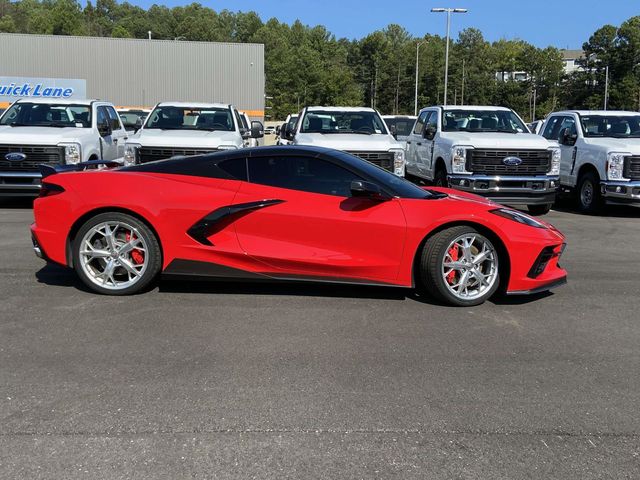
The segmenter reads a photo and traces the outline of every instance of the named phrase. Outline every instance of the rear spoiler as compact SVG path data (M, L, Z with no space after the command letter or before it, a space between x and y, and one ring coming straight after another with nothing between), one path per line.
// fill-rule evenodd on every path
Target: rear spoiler
M76 172L83 171L90 168L97 168L104 165L107 168L113 168L122 166L122 164L116 161L96 160L89 160L91 161L81 162L76 164L62 165L52 165L40 164L39 167L40 172L43 178L59 173L70 172Z

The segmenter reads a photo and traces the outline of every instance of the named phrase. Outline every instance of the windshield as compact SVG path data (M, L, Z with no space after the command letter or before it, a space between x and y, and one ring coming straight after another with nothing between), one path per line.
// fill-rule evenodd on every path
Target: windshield
M391 117L389 118L384 118L386 125L391 129L392 126L395 126L397 136L409 136L415 123L416 119L415 117Z
M529 133L526 127L513 111L507 110L445 110L443 113L443 125L442 130L446 132L462 131L471 132L486 132Z
M166 106L155 108L148 118L144 129L179 130L235 131L231 110L227 108L201 108L185 107Z
M376 134L388 134L383 121L376 112L332 111L323 111L315 110L307 112L302 122L301 133L320 133L324 134L341 133Z
M50 127L60 127L91 128L91 107L86 105L58 104L24 103L17 103L10 107L5 113L0 120L0 125L21 126Z
M147 112L139 111L127 111L125 112L118 112L122 122L125 128L140 128L144 122L148 114Z
M581 116L581 122L583 131L585 137L600 137L623 138L640 138L640 115L592 115L590 116Z

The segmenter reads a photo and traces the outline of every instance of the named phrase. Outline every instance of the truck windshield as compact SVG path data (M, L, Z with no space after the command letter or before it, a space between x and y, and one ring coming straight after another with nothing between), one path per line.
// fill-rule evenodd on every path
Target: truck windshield
M376 112L364 111L326 111L314 110L307 112L303 120L300 132L304 133L341 134L339 133L374 134L387 134L387 130L382 120Z
M25 103L20 102L13 105L6 111L0 120L0 125L19 126L50 127L60 127L91 128L91 109L88 105Z
M590 115L588 116L581 116L581 122L583 131L585 137L599 137L622 138L640 138L640 115Z
M464 131L467 132L491 132L522 133L529 132L526 127L513 111L505 110L462 110L452 109L443 111L443 123L442 130L446 132Z
M189 107L161 106L154 109L147 119L144 129L177 130L197 130L220 131L234 131L235 129L231 110L228 108L201 108Z

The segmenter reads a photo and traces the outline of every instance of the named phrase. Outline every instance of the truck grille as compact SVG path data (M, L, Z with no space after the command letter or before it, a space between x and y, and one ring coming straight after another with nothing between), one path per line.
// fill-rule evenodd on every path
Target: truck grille
M632 180L640 180L640 156L631 156L625 158L623 176Z
M13 172L30 171L38 171L40 164L56 165L62 163L64 159L64 148L56 146L42 146L16 145L0 144L0 171L9 171ZM26 159L21 161L9 161L4 157L9 153L22 153L26 155Z
M362 151L361 151L346 151L349 153L362 159L379 166L387 170L393 170L394 154L391 152Z
M550 171L551 165L551 152L547 150L493 150L476 149L468 151L466 166L466 170L477 174L498 175L521 175L544 174ZM508 157L516 157L523 161L520 165L504 165L503 160Z
M172 147L140 147L137 152L137 158L139 163L145 163L153 161L166 159L177 156L188 156L201 155L218 151L218 149L176 148Z

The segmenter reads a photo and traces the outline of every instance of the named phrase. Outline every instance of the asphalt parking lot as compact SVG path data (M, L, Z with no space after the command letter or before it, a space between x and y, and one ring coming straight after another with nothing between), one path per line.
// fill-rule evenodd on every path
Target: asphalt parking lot
M46 265L33 255L27 228L33 217L27 201L0 204L0 479L109 478L275 478L474 478L640 478L640 297L638 293L640 208L610 207L604 217L589 217L557 210L545 217L568 235L568 247L562 260L570 275L569 284L548 295L491 302L477 308L459 309L437 306L403 291L380 288L166 282L147 294L125 298L98 296L85 291L70 272Z

